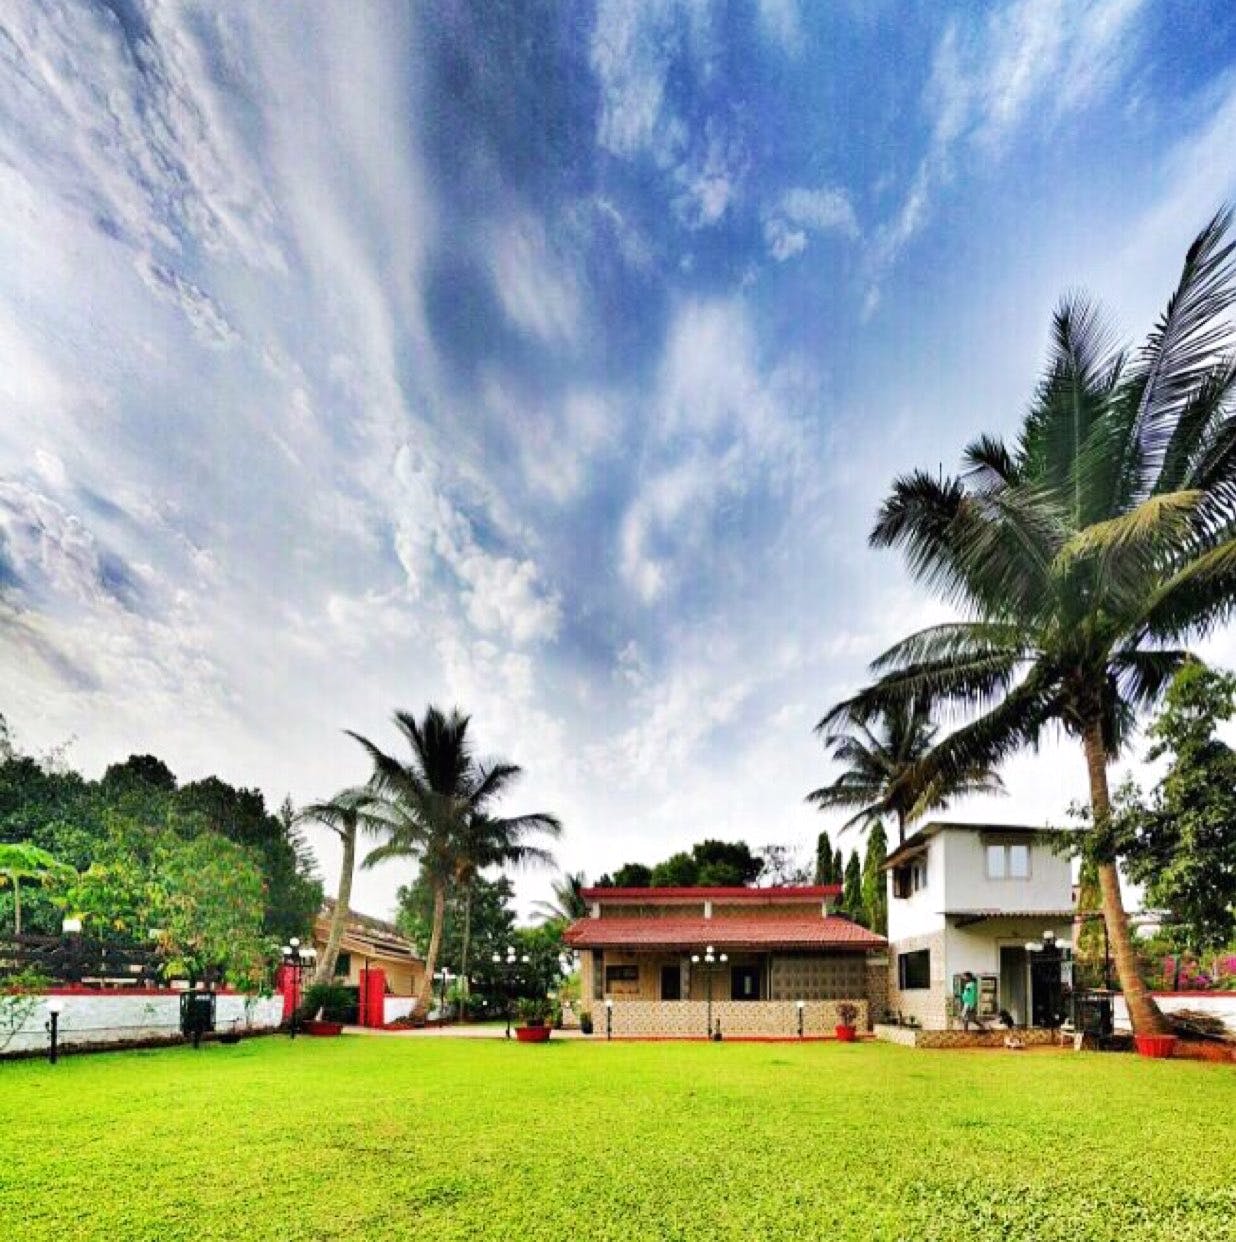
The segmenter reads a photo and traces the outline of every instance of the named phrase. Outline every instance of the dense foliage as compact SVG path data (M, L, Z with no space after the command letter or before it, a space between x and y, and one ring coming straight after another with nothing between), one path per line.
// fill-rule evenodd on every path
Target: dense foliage
M1229 945L1236 934L1236 752L1217 736L1218 725L1231 719L1236 703L1236 677L1194 663L1184 666L1169 688L1164 708L1149 731L1151 742L1147 762L1168 758L1170 766L1147 800L1131 782L1118 791L1109 848L1119 855L1130 878L1144 885L1147 905L1167 910L1171 919L1165 930L1177 947L1202 952Z
M690 851L680 851L652 868L637 863L623 865L612 875L602 875L597 882L597 887L687 887L742 886L754 883L763 869L763 859L742 841L732 843L709 839L695 844Z
M984 1052L928 1054L884 1045L615 1043L598 1047L593 1039L534 1048L492 1040L371 1038L252 1040L233 1048L179 1049L4 1065L4 1123L0 1128L0 1220L15 1222L21 1242L111 1242L122 1239L245 1239L253 1242L382 1239L632 1239L881 1242L1220 1242L1232 1239L1236 1208L1230 1156L1236 1148L1236 1076L1230 1068L1126 1056Z

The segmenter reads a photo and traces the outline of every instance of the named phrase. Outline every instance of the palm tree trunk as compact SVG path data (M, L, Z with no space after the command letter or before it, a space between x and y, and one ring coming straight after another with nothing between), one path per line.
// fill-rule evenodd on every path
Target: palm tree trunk
M1115 861L1100 859L1097 866L1102 910L1117 974L1134 1032L1147 1035L1169 1033L1171 1029L1141 977L1139 965L1120 891L1118 868ZM1096 828L1103 828L1112 815L1106 768L1106 755L1100 724L1096 721L1088 727L1083 739L1088 769L1093 819Z
M463 1000L461 1004L459 1018L461 1022L467 1020L467 998L469 994L468 973L468 963L470 947L472 888L472 884L468 883L465 889L464 902L464 923L462 939L460 979Z
M435 877L433 884L434 903L431 935L425 962L425 972L417 997L417 1013L428 1014L432 997L433 980L441 944L445 918L446 885L444 880Z
M354 824L341 833L343 848L340 879L326 945L316 971L313 982L317 984L329 983L333 980L342 938L345 930L353 881L358 828Z

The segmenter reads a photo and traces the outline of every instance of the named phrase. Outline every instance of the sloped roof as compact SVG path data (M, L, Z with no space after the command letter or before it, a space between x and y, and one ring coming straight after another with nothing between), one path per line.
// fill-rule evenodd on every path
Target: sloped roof
M841 895L842 885L800 885L793 886L745 887L741 886L691 887L591 887L582 889L582 895L586 901L616 904L677 904L709 900L726 903L747 904L776 904L819 901Z
M828 948L860 949L884 947L887 943L884 938L847 919L833 916L799 918L745 916L721 918L584 918L574 922L564 935L565 942L575 948L609 947L695 949L710 945L719 948Z
M403 934L394 923L348 909L345 925L345 938L356 939L399 957L419 958L415 943ZM315 930L321 930L323 937L333 915L336 903L333 898L324 898Z

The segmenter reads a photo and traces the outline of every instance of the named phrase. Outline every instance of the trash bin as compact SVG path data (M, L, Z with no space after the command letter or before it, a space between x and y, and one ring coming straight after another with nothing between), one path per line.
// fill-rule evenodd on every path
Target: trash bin
M185 1037L191 1039L195 1048L199 1046L202 1035L215 1030L215 1004L216 998L214 992L185 992L181 997L180 1014L181 1031Z
M1076 993L1074 999L1074 1026L1078 1032L1104 1039L1111 1037L1114 1029L1112 993L1089 991Z

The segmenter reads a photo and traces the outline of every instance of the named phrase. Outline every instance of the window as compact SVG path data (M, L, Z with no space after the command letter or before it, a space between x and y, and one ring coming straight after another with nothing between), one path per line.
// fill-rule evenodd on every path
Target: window
M898 986L900 990L926 989L930 987L930 949L924 949L898 954Z
M335 970L335 978L346 978L350 976L351 972L350 954L346 952L340 952L337 956Z
M1030 845L1021 841L1015 843L987 843L984 848L986 877L994 880L1031 878Z
M623 965L610 965L605 968L605 978L607 990L615 983L639 983L639 966L635 964L625 964Z
M603 951L598 949L593 949L592 957L593 1000L600 1001L604 999L604 984Z
M906 898L927 887L927 856L923 854L900 866L893 868L893 896L897 898Z

